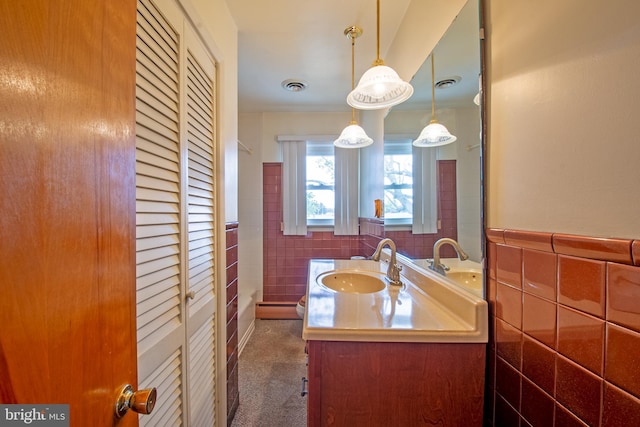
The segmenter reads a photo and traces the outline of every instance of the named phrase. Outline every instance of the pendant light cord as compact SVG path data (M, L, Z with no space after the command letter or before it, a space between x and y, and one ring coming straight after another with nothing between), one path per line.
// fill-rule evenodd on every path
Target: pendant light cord
M435 116L435 87L434 66L434 54L432 51L431 58L431 67L432 93L432 117L431 121L432 123L436 121Z
M351 37L351 48L352 46L351 53L351 87L352 91L354 90L355 86L355 69L354 71L355 65L355 41L356 35L355 37L354 32L352 32ZM354 124L356 123L355 118L355 109L356 108L352 107L352 116L351 123Z
M376 62L380 62L380 0L377 0L377 13L376 11L377 17L377 51Z
M380 0L377 0L377 8L376 12L377 18L377 40L376 55L376 59L373 64L373 66L384 65L384 61L380 58Z

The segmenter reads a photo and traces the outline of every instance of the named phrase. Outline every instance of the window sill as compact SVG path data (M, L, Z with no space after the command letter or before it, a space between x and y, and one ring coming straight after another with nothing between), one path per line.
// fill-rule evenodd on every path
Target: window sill
M412 225L410 224L387 224L385 223L384 227L385 231L411 231L412 229Z

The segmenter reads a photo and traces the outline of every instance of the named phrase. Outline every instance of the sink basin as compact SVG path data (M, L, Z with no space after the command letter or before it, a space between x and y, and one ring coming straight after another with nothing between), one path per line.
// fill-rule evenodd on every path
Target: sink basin
M451 280L463 286L474 289L478 289L478 290L482 288L482 273L473 271L451 271L446 273L446 277Z
M386 284L384 280L384 274L382 273L361 271L357 270L333 270L322 274L317 277L316 281L329 289L337 292L361 294L364 293L373 293L378 292L386 288Z

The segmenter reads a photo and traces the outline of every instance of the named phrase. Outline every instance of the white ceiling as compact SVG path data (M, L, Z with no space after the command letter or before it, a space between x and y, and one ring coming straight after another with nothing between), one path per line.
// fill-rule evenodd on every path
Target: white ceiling
M368 69L376 58L376 0L324 0L320 1L280 0L226 0L238 28L238 92L239 112L298 111L350 111L345 99L351 88L351 41L343 34L346 28L356 25L363 29L363 34L355 42L355 82ZM424 71L417 69L456 17L450 29L435 50L436 80L454 75L462 77L461 83L450 89L436 91L437 106L453 105L457 102L471 102L477 92L479 68L477 3L473 0L459 13L464 0L380 0L380 55L387 65L393 68L405 79L413 79L414 94L410 100L395 108L417 108L411 105L419 104L418 108L430 108L431 96L431 68L428 60ZM280 84L287 79L303 80L308 83L307 89L299 92L285 91Z

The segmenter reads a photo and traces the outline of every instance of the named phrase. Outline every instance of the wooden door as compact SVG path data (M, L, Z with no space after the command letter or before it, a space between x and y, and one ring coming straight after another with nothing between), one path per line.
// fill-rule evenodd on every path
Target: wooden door
M137 387L135 311L135 0L88 1L84 0L0 1L0 23L4 33L0 39L0 398L3 403L70 403L70 426L137 426L137 415L130 412L118 421L114 416L114 406L120 388L127 383Z

